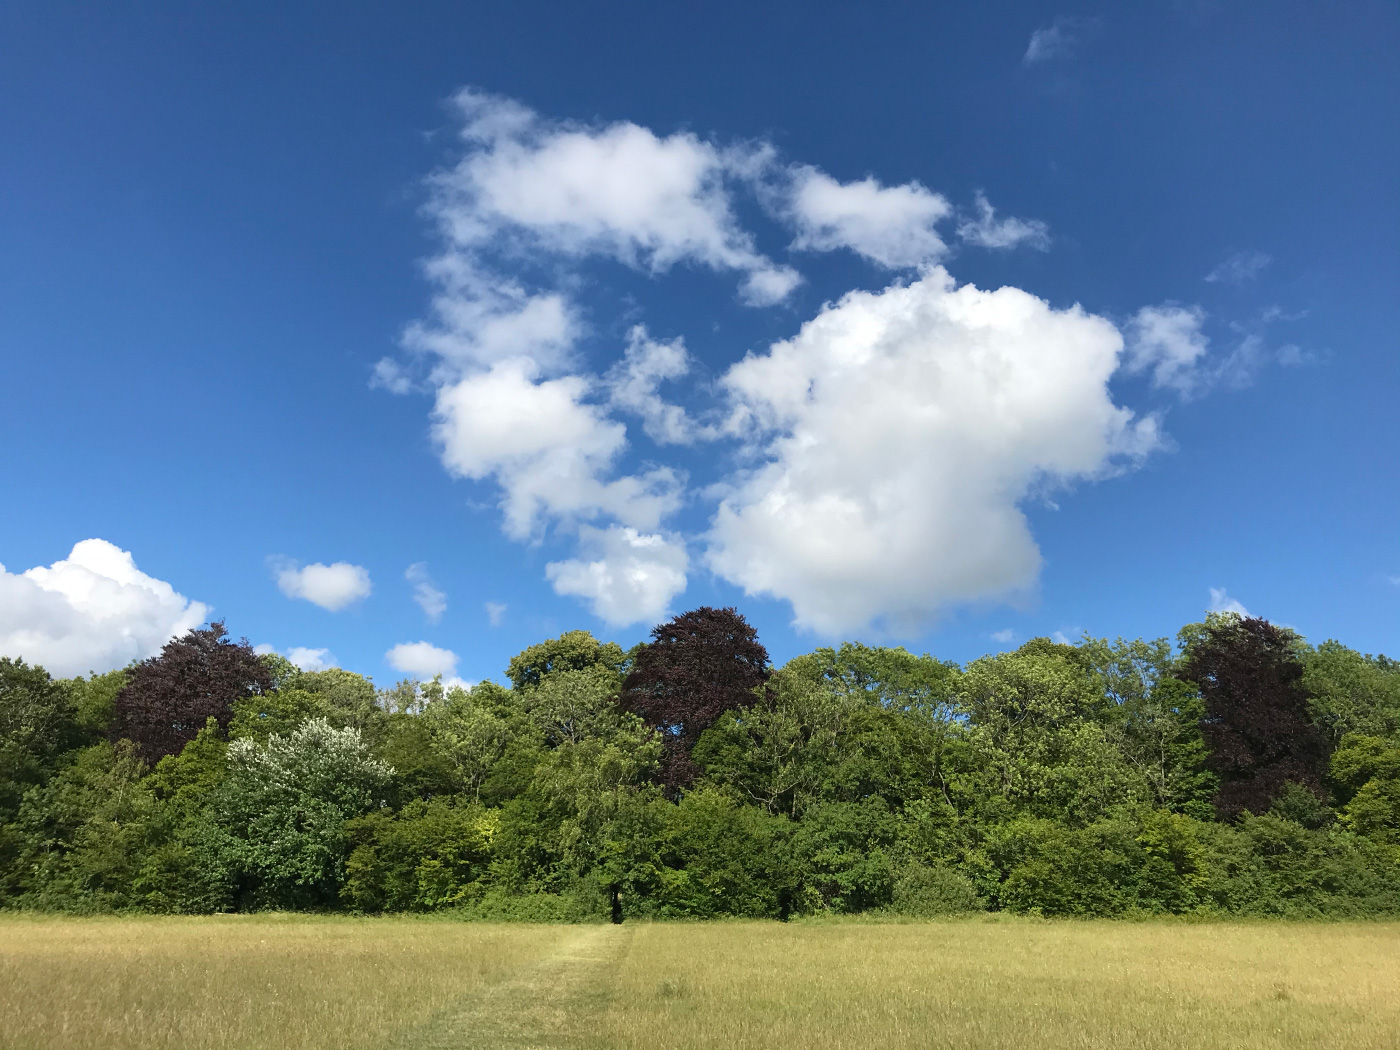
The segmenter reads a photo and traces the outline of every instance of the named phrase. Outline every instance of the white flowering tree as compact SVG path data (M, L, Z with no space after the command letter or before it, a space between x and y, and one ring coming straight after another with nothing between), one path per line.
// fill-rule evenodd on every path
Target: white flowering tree
M391 767L373 757L356 728L334 729L324 718L312 719L285 736L273 734L265 744L249 739L234 740L228 748L229 774L217 806L219 821L225 831L231 869L238 873L236 893L251 905L267 907L302 907L332 904L337 898L346 851L345 821L383 805L383 794L393 772Z

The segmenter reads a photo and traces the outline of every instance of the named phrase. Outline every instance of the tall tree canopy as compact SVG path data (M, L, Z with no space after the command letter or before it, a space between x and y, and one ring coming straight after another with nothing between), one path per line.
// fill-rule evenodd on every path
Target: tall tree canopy
M208 718L214 718L225 729L232 717L235 701L272 690L274 682L272 669L254 653L246 639L236 643L228 640L224 623L219 621L167 643L160 654L131 668L129 683L117 695L113 736L133 740L142 758L153 763L165 755L177 753L203 728Z
M1400 916L1400 748L1395 662L1328 642L1318 647L1266 622L1216 614L1181 631L1179 652L1168 640L1032 639L1016 650L958 665L896 649L849 643L796 656L772 671L752 629L733 609L696 609L660 626L631 652L579 630L530 646L509 663L510 685L404 681L385 689L348 670L306 672L227 640L221 623L171 643L157 659L97 678L54 681L40 668L0 659L0 907L197 912L272 908L458 910L480 918L692 917L884 912L919 917L986 908L1056 915ZM150 762L204 720L183 748Z
M1221 778L1215 807L1226 818L1244 811L1264 813L1290 781L1321 795L1329 750L1324 735L1311 721L1297 636L1260 618L1225 617L1213 618L1188 646L1182 676L1196 684L1205 703L1202 730L1208 748L1212 770Z
M768 681L768 651L758 642L755 630L736 609L703 607L681 614L653 628L651 641L638 651L632 669L624 681L619 702L660 733L663 743L662 778L671 791L690 783L696 771L689 754L702 733L727 710L748 706L754 701L753 690Z

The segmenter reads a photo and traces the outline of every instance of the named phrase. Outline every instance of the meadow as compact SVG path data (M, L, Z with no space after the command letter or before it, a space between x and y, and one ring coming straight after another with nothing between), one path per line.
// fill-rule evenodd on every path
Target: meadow
M670 1050L788 1048L1288 1048L1400 1046L1400 923L1219 923L1014 920L992 915L926 923L802 922L629 923L622 925L501 925L408 918L363 919L273 915L178 918L68 918L0 916L0 1047L10 1050L105 1048L112 1050L252 1050L256 1048L404 1048L569 1047L584 1050Z

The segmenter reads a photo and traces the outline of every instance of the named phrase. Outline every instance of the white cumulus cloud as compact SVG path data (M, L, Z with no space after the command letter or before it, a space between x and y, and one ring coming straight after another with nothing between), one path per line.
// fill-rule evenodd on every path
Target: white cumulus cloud
M435 291L430 310L404 333L405 356L376 365L374 384L394 392L432 392L432 433L444 467L456 477L495 483L505 534L524 543L574 537L577 549L546 567L556 592L576 596L611 624L659 618L686 586L689 542L672 520L693 495L720 501L702 544L709 567L750 591L791 600L798 623L826 632L877 621L894 627L920 622L952 604L1015 596L1035 582L1040 557L1020 505L1059 486L1123 469L1158 444L1155 417L1139 420L1112 402L1105 383L1122 362L1120 332L1078 308L1058 310L1020 290L960 288L936 265L949 251L944 224L965 244L1000 249L1048 245L1048 228L1038 221L998 215L980 192L966 215L920 182L840 181L810 165L783 161L771 143L726 144L687 132L661 134L627 121L552 121L512 100L466 91L455 97L462 149L452 164L429 179L428 213L441 235L440 252L424 266ZM881 293L852 292L805 324L797 335L733 366L720 385L718 402L696 408L694 392L716 393L696 378L682 337L658 339L634 322L619 361L590 368L582 351L601 331L577 297L592 278L583 263L609 259L656 278L678 267L714 273L753 305L781 302L801 280L794 269L764 253L743 220L763 216L790 234L792 251L850 250L889 270L917 270ZM738 472L727 458L679 454L672 460L731 473L692 494L686 471L630 456L629 426L661 449L737 440ZM1194 364L1171 357L1180 348L1142 314L1129 364L1183 390ZM1063 54L1097 23L1059 19L1032 42L1027 62Z
M951 207L944 196L930 191L916 182L886 187L871 177L844 184L812 166L799 166L793 170L790 197L785 209L797 232L793 248L823 251L847 248L887 268L910 267L940 259L948 248L936 230L936 225L951 214Z
M166 642L204 623L211 609L205 604L185 598L168 583L141 573L130 553L105 540L93 538L75 544L67 558L13 575L0 566L0 654L45 667L52 675L65 677L92 672L102 673L156 654Z
M433 429L445 466L456 475L476 479L494 476L501 485L505 532L517 540L531 537L545 518L586 519L605 513L637 528L654 528L661 518L679 505L680 476L666 468L610 479L606 476L626 442L624 425L608 418L603 407L583 401L594 383L583 376L539 380L536 365L528 359L508 359L438 390Z
M302 670L308 672L324 670L340 666L338 660L327 648L293 647L286 652L288 660Z
M425 641L402 643L395 646L386 653L385 658L395 670L421 678L428 679L441 674L446 678L453 678L459 661L457 655L449 650L437 647Z
M791 601L797 624L829 635L857 629L877 620L910 627L957 603L1023 593L1037 578L1041 558L1019 503L1050 485L1103 476L1158 445L1155 419L1138 420L1112 401L1106 383L1117 367L1122 338L1113 325L1076 307L1061 311L1016 288L987 291L956 283L939 267L909 285L897 284L879 293L852 292L804 325L797 336L736 364L722 380L737 404L731 428L751 436L751 450L768 461L737 480L720 504L709 534L708 562L717 573L748 591Z
M467 152L457 165L436 179L435 209L453 243L466 247L503 239L527 251L542 250L566 255L605 254L637 268L658 272L682 262L694 262L721 271L739 271L745 298L758 305L781 301L800 280L795 273L760 254L732 211L726 180L756 163L751 150L724 150L687 132L662 136L628 121L597 126L547 120L512 101L465 89L456 96Z
M446 594L438 588L428 573L426 562L418 562L409 566L405 572L405 579L414 585L414 600L420 606L429 622L434 623L439 622L447 607Z
M688 560L684 544L661 535L642 533L632 528L615 527L604 530L584 528L580 539L586 558L549 563L546 574L557 593L583 598L598 617L614 627L664 619L672 599L686 588Z
M313 563L299 568L295 563L282 559L274 559L274 576L280 590L290 598L306 600L332 612L339 611L368 596L372 589L369 573L364 567L345 562L338 562L331 564Z
M301 670L310 672L339 667L338 659L326 648L293 647L280 654ZM279 653L277 649L271 644L264 643L254 646L254 651L260 655Z

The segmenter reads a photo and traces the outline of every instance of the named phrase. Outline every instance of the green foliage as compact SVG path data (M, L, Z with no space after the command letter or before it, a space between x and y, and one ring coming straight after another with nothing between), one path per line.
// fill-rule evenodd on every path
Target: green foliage
M1079 646L1081 657L1093 673L1105 702L1100 718L1118 750L1149 787L1155 804L1207 820L1212 816L1212 799L1218 789L1218 779L1207 767L1208 752L1199 727L1205 710L1199 690L1174 676L1176 662L1168 639L1126 641L1120 637L1114 642L1086 637Z
M1388 736L1400 735L1400 663L1385 657L1364 656L1330 639L1314 649L1305 650L1303 683L1310 697L1309 701L1314 719L1336 742L1349 733Z
M74 699L74 690L65 683L53 680L43 668L29 666L23 661L0 657L0 825L15 819L25 790L45 781L53 772L60 755L92 740L86 739Z
M654 886L650 886L651 911L660 916L711 918L716 916L775 917L791 907L795 887L786 847L791 833L788 821L736 803L731 797L712 788L702 788L686 794L675 807L661 802L658 807L666 818L656 849L658 861Z
M438 799L410 801L398 814L379 810L348 822L347 833L354 846L348 860L342 896L349 905L359 911L424 911L461 906L479 900L492 856L493 841L500 825L500 814L473 802Z
M330 714L330 707L324 695L293 686L237 700L233 705L233 716L229 723L228 732L231 739L249 739L265 744L272 734L286 735L311 718L327 718Z
M929 918L983 910L986 902L980 897L972 880L952 868L942 865L928 865L914 861L906 863L896 869L892 891L892 899L888 909L893 914L917 918Z
M76 911L94 911L134 906L140 902L134 886L158 820L158 802L144 781L147 770L132 744L125 741L114 744L103 742L73 753L59 773L25 794L15 826L20 839L17 860L11 869L8 890L24 906Z
M318 907L338 901L347 844L344 822L379 805L393 769L372 756L355 728L335 729L324 719L314 719L285 737L274 735L264 745L248 739L235 740L227 749L228 773L211 808L224 837L222 847L228 867L236 873L238 897L254 907Z
M852 913L887 906L894 896L895 850L898 834L897 819L882 798L874 797L858 802L833 802L814 805L799 823L793 837L793 851L805 875L801 900L802 910L828 910L840 913Z
M968 717L966 766L957 789L964 800L993 820L1023 814L1082 826L1100 818L1112 805L1146 800L1151 792L1143 772L1131 766L1098 719L1105 697L1073 648L1034 641L1016 652L980 659L969 666L960 684L959 700Z
M753 686L691 687L710 665L729 668L733 639L723 631L691 631L649 673L667 674L649 723L618 699L635 655L578 630L527 648L509 663L510 689L486 680L470 690L408 679L386 689L343 669L303 673L279 656L254 658L258 680L194 724L191 689L171 660L155 667L171 724L148 718L147 736L180 742L150 768L130 741L109 741L116 698L131 684L127 671L61 682L19 661L0 660L0 906L92 911L202 912L278 908L443 912L470 918L546 921L603 920L615 896L625 917L697 918L875 912L919 918L985 909L1054 916L1173 914L1288 916L1400 915L1400 704L1395 663L1226 614L1183 629L1178 652L1165 640L1033 640L1016 651L975 661L965 668L902 650L849 643L800 655ZM1215 812L1222 771L1253 794L1244 814L1223 821ZM667 752L666 710L686 715L697 738ZM232 684L246 683L245 652L211 637L204 648L237 664ZM710 609L710 620L731 619L755 654L762 649L738 615ZM1325 784L1311 762L1318 739L1332 746ZM1233 740L1236 767L1220 761Z
M1350 734L1342 738L1341 745L1332 756L1331 777L1344 804L1340 814L1340 822L1350 830L1391 846L1400 846L1400 743L1371 736Z
M522 690L537 686L548 676L557 672L597 669L612 673L620 686L628 656L615 642L600 643L586 630L573 630L553 639L528 647L509 661L507 676L515 689Z

